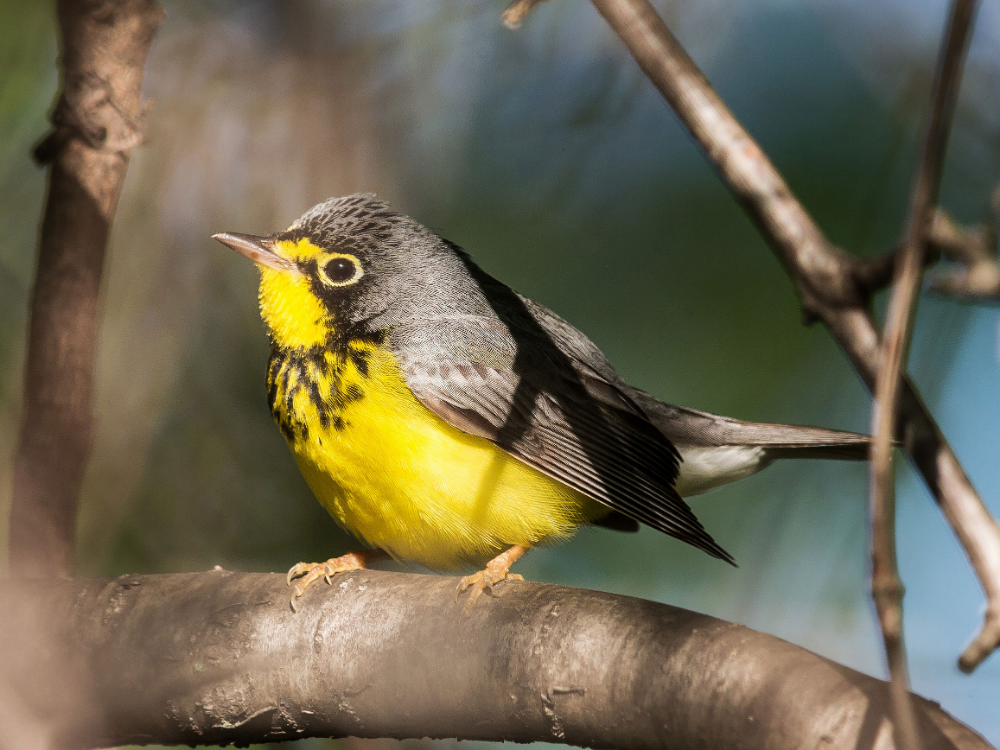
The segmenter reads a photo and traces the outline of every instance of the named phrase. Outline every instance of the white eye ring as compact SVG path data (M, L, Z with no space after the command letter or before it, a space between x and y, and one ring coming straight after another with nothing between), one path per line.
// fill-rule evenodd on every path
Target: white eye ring
M322 282L328 286L341 287L353 284L360 280L364 274L361 264L357 257L351 254L331 253L319 268L319 276ZM347 276L348 270L352 272Z

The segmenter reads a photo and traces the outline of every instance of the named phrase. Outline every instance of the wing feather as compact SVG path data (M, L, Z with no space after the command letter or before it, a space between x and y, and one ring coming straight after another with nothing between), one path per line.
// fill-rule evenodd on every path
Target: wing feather
M499 316L479 315L442 316L405 322L392 332L390 342L411 391L426 406L458 429L490 440L520 460L615 511L703 549L710 554L732 563L732 558L712 539L674 488L680 455L635 402L596 346L563 320L503 287L514 298ZM564 341L568 331L575 334L573 341ZM559 322L546 320L539 309Z

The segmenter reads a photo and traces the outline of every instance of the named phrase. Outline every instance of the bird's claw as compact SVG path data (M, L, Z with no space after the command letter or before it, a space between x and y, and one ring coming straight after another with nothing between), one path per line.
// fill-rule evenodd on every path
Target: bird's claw
M290 585L294 579L306 573L314 567L318 565L325 565L325 563L306 563L300 562L290 568L286 577L286 585Z
M456 588L455 601L457 602L461 594L468 590L468 598L463 608L463 617L469 617L476 603L483 593L497 597L496 586L504 581L513 580L523 581L525 579L520 574L512 573L506 568L498 566L487 565L486 569L461 578Z
M286 585L292 586L292 594L290 600L291 611L296 611L296 600L302 596L310 585L321 578L325 580L327 584L332 584L332 577L338 573L346 572L365 568L364 559L357 553L349 553L337 558L333 558L321 563L307 563L301 562L291 567L286 577Z

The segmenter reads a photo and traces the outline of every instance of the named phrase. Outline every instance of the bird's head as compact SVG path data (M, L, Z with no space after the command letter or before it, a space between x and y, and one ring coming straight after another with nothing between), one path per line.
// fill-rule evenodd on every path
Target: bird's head
M276 345L290 349L305 349L330 345L331 337L352 335L359 327L371 329L390 322L401 313L402 302L420 298L422 286L441 274L434 271L452 263L447 256L455 256L441 239L409 218L395 212L372 194L358 194L326 201L309 210L285 231L268 237L225 232L212 237L255 262L261 273L259 296L261 314Z

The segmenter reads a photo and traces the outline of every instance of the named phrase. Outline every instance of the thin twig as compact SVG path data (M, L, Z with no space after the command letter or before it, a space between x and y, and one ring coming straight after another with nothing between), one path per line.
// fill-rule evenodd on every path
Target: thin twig
M870 312L870 293L856 278L857 259L832 245L794 196L786 182L728 109L647 0L592 0L593 4L616 31L643 70L677 112L742 205L764 235L794 281L807 319L821 319L831 330L869 388L873 390L880 360L879 335ZM1000 644L1000 531L910 381L904 377L899 405L904 446L916 465L970 559L988 599L984 628L958 661L961 668L970 671Z
M976 7L976 0L954 0L941 48L926 128L926 136L913 194L907 238L897 260L896 279L890 299L883 340L883 357L877 376L872 415L872 442L870 468L870 495L872 522L872 593L882 633L891 680L890 686L898 744L908 750L919 750L922 745L909 696L902 605L904 591L898 572L895 537L894 439L899 388L907 358L922 277L924 248L936 205L948 138Z
M72 569L77 501L90 448L92 428L91 397L97 325L97 305L106 242L127 167L129 150L141 140L140 103L142 75L152 37L163 15L154 0L109 0L100 4L60 0L58 7L64 85L52 118L54 130L36 149L36 158L51 165L30 314L22 424L14 464L14 487L10 525L11 570L18 575L69 575Z
M945 212L938 210L935 217L934 232L938 236L940 249L945 258L958 264L959 270L937 272L931 279L929 288L932 292L957 297L964 300L995 304L1000 303L1000 263L998 259L998 241L996 223L1000 218L1000 187L994 193L992 201L994 224L981 224L969 227L961 227Z
M1000 263L998 259L998 236L994 225L983 223L971 226L960 226L943 208L934 210L934 216L925 239L922 261L925 272L944 258L960 266L954 270L939 270L932 275L927 286L929 292L955 297L965 301L993 304L1000 303ZM900 244L891 253L856 259L854 270L855 279L864 296L871 296L892 284L898 257L904 248ZM1000 188L994 193L994 220L1000 215Z
M518 29L524 20L534 9L538 5L546 0L514 0L509 5L502 15L502 21L509 29Z

